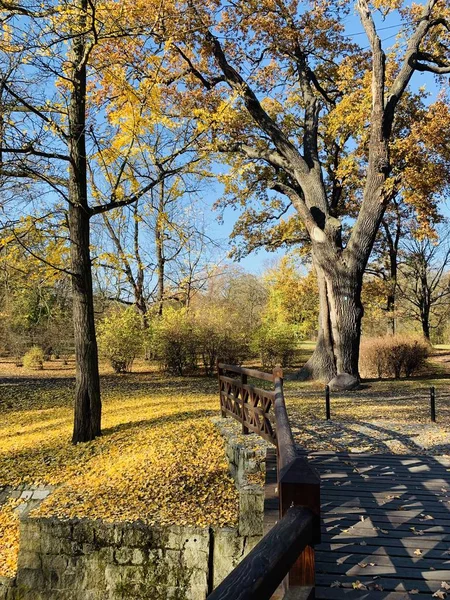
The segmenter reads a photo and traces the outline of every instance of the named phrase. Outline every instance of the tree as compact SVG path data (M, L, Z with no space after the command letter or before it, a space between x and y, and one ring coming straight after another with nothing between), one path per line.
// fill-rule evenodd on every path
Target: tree
M22 357L26 349L33 345L42 346L46 355L57 354L67 354L73 346L72 337L70 332L71 302L70 280L62 268L68 259L68 247L65 239L58 235L56 223L50 224L47 217L45 225L30 219L21 219L12 230L8 228L3 229L0 236L0 325L2 344L2 349L12 354L18 359Z
M442 322L448 315L448 302L450 295L450 281L447 269L450 264L450 255L449 232L441 230L441 235L438 240L422 239L415 237L409 240L404 241L402 245L402 261L400 267L402 278L399 284L402 297L410 308L412 317L420 323L424 337L430 341L432 325L438 329Z
M286 256L281 259L276 267L268 270L265 274L265 279L268 289L268 300L264 316L265 320L274 324L283 323L291 325L301 339L312 339L317 335L318 308L317 281L313 270L302 276L293 256Z
M108 107L115 104L108 101L108 82L113 76L117 62L119 66L116 74L124 74L128 58L144 43L138 34L142 29L128 11L116 11L115 7L89 0L71 2L14 3L2 2L3 34L0 45L0 62L3 67L0 87L3 112L0 155L2 159L0 170L4 181L18 180L33 188L33 200L39 199L39 205L65 203L70 245L70 268L66 269L72 280L73 317L76 363L75 417L72 442L76 443L91 440L101 434L101 405L90 249L91 220L111 210L134 204L161 181L161 176L148 177L142 185L115 153L110 161L119 165L114 179L104 181L103 194L99 199L95 193L100 184L91 184L94 171L100 172L105 152L120 125L120 119L115 122ZM160 95L156 92L165 74L160 65L148 57L146 78L135 78L133 82L138 92L147 93L146 109L140 118L157 120L161 117ZM107 52L112 59L112 42L117 49L122 38L134 42L119 62L120 52L115 55L113 64L102 59ZM15 193L4 186L3 190L9 197L12 212L17 213L19 201ZM155 22L159 17L153 13L148 20Z
M363 313L361 298L362 279L384 212L399 188L390 159L390 145L394 140L394 122L414 72L431 72L440 76L450 73L448 8L444 0L430 0L409 9L401 3L356 1L356 7L371 48L368 53L346 36L342 22L348 8L347 3L322 2L305 5L281 1L234 2L217 13L214 6L192 2L181 4L188 27L164 21L164 33L170 41L173 56L181 57L190 74L187 79L188 92L202 90L196 113L202 127L211 127L211 149L228 154L234 176L241 174L243 190L231 181L229 190L236 193L243 204L251 196L263 199L270 212L286 213L290 204L295 209L309 243L318 283L320 304L319 332L316 350L300 375L329 379L337 373L349 373L357 377L361 320ZM395 8L404 20L401 30L407 44L406 51L400 43L387 56L376 25L377 10L385 17ZM358 186L347 185L346 178L349 161L349 149L353 144L359 148L360 181ZM288 201L278 200L266 192L268 187L283 195Z
M392 199L383 217L373 250L367 274L379 278L385 294L385 303L383 310L387 318L387 333L395 334L396 324L399 268L402 241L415 239L413 235L435 239L435 228L443 218L436 209L440 199L445 198L450 190L450 155L449 151L450 129L448 100L443 96L435 103L428 107L424 103L426 96L423 90L417 94L408 95L402 106L402 110L395 123L396 139L391 145L393 171L398 182L398 193ZM372 279L370 294L374 291L374 283Z

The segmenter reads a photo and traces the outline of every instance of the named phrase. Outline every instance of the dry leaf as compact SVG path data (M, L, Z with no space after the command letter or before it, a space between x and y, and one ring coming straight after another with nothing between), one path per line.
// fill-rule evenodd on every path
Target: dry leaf
M354 589L363 590L367 590L367 586L362 583L358 580L352 583L353 590Z

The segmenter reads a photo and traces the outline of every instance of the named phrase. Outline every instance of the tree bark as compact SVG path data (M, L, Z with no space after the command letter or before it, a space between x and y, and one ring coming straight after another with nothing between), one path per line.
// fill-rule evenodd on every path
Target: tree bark
M90 441L101 434L101 406L100 385L98 365L98 355L95 328L91 265L89 246L89 216L83 206L71 204L69 210L69 222L71 246L71 255L73 299L73 316L76 365L75 415L72 442L76 443Z
M165 206L165 195L164 182L161 182L160 186L158 204L158 208L155 225L155 243L157 267L157 295L158 315L162 317L164 305L165 283L165 264L164 241L165 228L164 224Z
M69 221L73 298L73 315L76 369L75 414L72 442L76 443L90 441L101 434L101 405L97 342L96 339L90 249L90 214L87 195L87 170L85 133L86 121L86 68L85 59L86 45L82 35L74 38L72 53L71 86L72 86L68 110L69 129L68 144L70 158L69 177ZM86 15L86 0L81 0L81 14ZM83 31L85 23L81 23ZM84 21L83 15L79 20Z
M359 348L363 310L361 300L362 274L356 269L349 269L343 260L333 264L327 263L317 258L317 249L313 257L313 263L318 277L320 303L318 340L313 354L301 370L297 373L296 378L301 380L312 379L319 379L327 383L335 376L340 373L348 373L359 379L358 363L359 359Z

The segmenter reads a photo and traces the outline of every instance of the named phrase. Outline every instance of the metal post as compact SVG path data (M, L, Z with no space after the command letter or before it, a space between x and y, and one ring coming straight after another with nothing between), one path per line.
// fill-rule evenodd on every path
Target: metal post
M433 386L431 387L430 388L430 408L431 420L434 424L436 421L436 416L435 395L435 387Z
M330 398L330 389L328 385L326 385L325 387L325 391L326 411L326 420L331 420Z

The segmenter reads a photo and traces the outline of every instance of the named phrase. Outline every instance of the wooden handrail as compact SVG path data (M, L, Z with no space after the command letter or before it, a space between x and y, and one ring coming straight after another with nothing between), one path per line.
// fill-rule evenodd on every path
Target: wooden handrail
M236 373L240 375L242 374L251 377L271 382L273 382L274 377L273 374L268 373L254 369L250 369L218 362L218 366L222 371L226 371Z
M285 515L224 580L208 597L208 600L269 600L284 578L287 571L294 563L299 555L310 542L313 535L314 516L310 510L300 507L293 507L288 510Z
M280 521L276 527L282 523L293 506L309 512L311 523L311 534L299 550L293 561L284 563L284 569L278 583L285 577L285 589L301 588L308 597L313 598L315 579L315 567L314 544L320 543L320 479L318 474L309 464L307 460L298 454L285 403L283 387L283 370L279 367L275 368L271 374L255 370L217 362L222 416L231 416L241 423L243 434L253 431L277 446L277 469ZM218 589L226 583L231 586L229 595L217 596L222 600L234 598L244 599L271 598L272 591L269 595L253 595L249 587L248 595L239 595L241 582L235 578L229 578L236 572L241 573L239 565ZM247 376L273 382L275 391L269 392L247 384ZM251 571L247 577L254 578L258 576L259 570L251 561L245 563ZM228 377L224 372L238 374L239 378ZM272 567L265 565L270 580ZM279 530L274 528L278 535L284 534L284 527ZM212 594L210 598L216 600L216 596Z
M275 390L275 395L274 410L276 426L278 456L279 458L278 467L280 471L297 458L296 447L291 428L284 399L283 384L283 374L281 368L277 368L273 371Z

